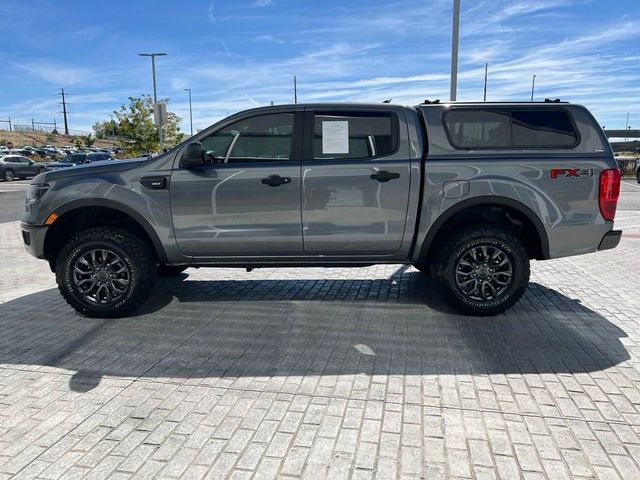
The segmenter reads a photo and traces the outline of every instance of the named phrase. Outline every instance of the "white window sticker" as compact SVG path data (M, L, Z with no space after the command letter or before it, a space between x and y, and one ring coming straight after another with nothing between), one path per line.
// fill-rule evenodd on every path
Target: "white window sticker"
M348 121L322 121L322 154L345 154L349 153L349 130Z

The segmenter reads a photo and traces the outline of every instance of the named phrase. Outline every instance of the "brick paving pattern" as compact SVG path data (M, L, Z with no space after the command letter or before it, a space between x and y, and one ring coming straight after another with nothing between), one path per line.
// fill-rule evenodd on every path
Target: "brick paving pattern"
M615 251L533 264L531 285L523 301L507 314L488 319L459 316L443 305L422 274L405 266L379 266L361 269L259 269L249 273L239 269L192 269L178 279L161 280L153 298L136 317L113 320L86 319L77 315L61 300L46 264L24 255L18 234L18 222L0 224L0 478L72 479L189 478L430 479L640 479L640 239L629 235Z

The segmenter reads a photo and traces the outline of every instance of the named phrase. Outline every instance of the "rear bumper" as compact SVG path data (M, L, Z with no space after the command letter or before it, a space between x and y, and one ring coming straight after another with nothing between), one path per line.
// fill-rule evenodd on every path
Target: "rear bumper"
M603 250L612 249L618 246L620 242L622 234L622 230L613 230L606 233L602 239L598 248L599 251Z
M28 253L37 258L44 259L44 240L49 226L41 226L29 224L23 222L21 225L23 244Z

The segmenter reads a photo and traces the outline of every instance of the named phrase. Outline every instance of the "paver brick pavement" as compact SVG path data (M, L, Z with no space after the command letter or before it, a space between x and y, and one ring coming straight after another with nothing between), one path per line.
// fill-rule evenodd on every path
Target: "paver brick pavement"
M47 265L23 254L16 223L0 224L0 478L230 478L525 479L560 478L640 479L640 317L636 291L640 281L639 239L625 237L618 249L593 255L532 264L532 283L523 300L509 313L485 320L457 315L444 306L423 275L407 266L379 266L360 269L258 269L250 274L238 269L191 269L179 279L162 279L151 301L135 317L112 320L86 319L75 314L60 298Z

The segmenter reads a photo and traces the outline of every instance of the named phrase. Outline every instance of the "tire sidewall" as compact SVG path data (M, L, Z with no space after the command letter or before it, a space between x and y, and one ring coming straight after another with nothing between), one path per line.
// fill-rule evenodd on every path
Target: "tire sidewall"
M61 276L63 286L71 293L78 303L82 305L87 309L98 312L108 313L112 312L115 313L120 310L127 307L129 302L135 294L141 278L141 271L140 267L133 259L130 253L121 247L117 241L117 237L114 236L111 241L90 240L82 242L72 247L70 252L63 258ZM120 256L127 266L130 274L130 282L126 292L118 301L107 305L100 304L88 301L79 290L75 284L73 277L73 271L75 264L79 257L88 251L101 248L112 250Z
M470 310L481 312L490 312L501 308L504 304L509 303L512 297L518 293L518 290L525 288L528 281L528 270L525 265L526 259L524 259L518 249L507 240L502 238L481 236L480 237L463 242L454 247L453 255L451 255L447 263L444 275L449 286L450 294L455 297L455 301ZM512 281L506 291L501 294L494 300L482 302L471 299L462 294L457 287L456 278L456 267L461 257L470 249L481 245L490 246L498 248L506 254L512 265L513 272Z

